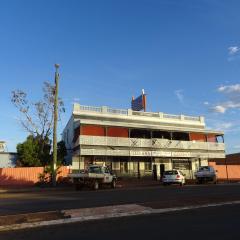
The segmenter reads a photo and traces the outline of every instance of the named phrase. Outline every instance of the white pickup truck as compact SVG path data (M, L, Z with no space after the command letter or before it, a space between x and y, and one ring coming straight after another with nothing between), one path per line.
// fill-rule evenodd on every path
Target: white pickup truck
M196 179L197 183L209 182L210 181L216 184L217 182L217 171L211 166L204 166L200 167L198 171L195 174Z
M115 188L117 179L116 175L112 174L109 168L104 166L94 165L89 165L88 169L86 171L78 173L72 173L67 176L72 179L73 183L75 184L76 190L80 189L84 186L92 187L95 190L99 189L101 185L111 185L112 188Z

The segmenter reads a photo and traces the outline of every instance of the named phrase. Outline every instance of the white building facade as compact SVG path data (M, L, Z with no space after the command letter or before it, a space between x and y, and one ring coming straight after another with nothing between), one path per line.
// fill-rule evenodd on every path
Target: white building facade
M90 164L96 164L107 165L119 176L136 176L140 177L153 175L158 178L166 170L179 169L186 174L187 178L194 178L194 172L201 166L208 165L208 159L225 158L224 133L219 131L207 130L205 126L204 117L195 117L191 116L167 114L160 112L142 112L129 110L113 109L105 106L99 107L84 106L79 104L74 104L72 115L63 132L62 136L68 150L68 157L72 164L72 169L76 171L85 169Z

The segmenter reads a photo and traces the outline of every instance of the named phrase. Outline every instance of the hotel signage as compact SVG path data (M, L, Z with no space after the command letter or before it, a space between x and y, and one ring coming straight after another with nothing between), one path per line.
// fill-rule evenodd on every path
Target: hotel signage
M145 156L152 157L150 156L157 157L191 157L191 153L189 152L178 152L162 151L130 151L130 156Z

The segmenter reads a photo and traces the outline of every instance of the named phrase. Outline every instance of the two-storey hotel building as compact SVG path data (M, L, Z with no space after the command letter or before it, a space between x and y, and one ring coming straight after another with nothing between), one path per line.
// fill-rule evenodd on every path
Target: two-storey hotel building
M159 177L164 170L177 169L181 170L186 174L187 178L193 178L196 170L201 166L208 165L209 159L225 158L224 133L220 131L208 130L205 125L204 117L200 116L191 116L167 114L162 112L143 112L128 110L115 109L104 106L100 107L85 106L78 104L74 104L72 115L65 128L62 136L68 150L68 158L72 165L73 170L82 170L90 164L99 164L108 165L119 176L136 176L140 177L155 174Z

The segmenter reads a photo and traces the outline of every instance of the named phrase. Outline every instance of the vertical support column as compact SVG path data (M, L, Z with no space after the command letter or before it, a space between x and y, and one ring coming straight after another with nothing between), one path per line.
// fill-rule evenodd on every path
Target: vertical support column
M153 179L155 180L155 172L154 174L155 168L153 162L153 158L152 154L153 150L152 137L153 133L152 135L152 130L150 131L151 145L151 166Z
M171 160L170 158L171 165L172 170L173 169L173 165L172 154L172 149L171 152ZM170 136L172 142L173 139L173 132L170 132Z
M109 127L105 126L105 142L106 146L105 144L105 149L109 148L108 147L108 128ZM105 167L107 162L108 157L107 158L108 154L107 156L107 152L106 150L106 154L104 158L105 160Z
M131 152L130 139L130 134L131 130L132 129L128 128L128 138L129 144L128 148L129 152L129 159L128 157L129 160L129 164L131 161Z
M138 159L138 179L142 178L141 177L140 170L140 163Z
M79 149L79 165L78 172L80 172L81 165L81 161L80 148ZM85 166L84 167L85 169Z
M206 133L205 136L205 142L208 142L208 138Z

